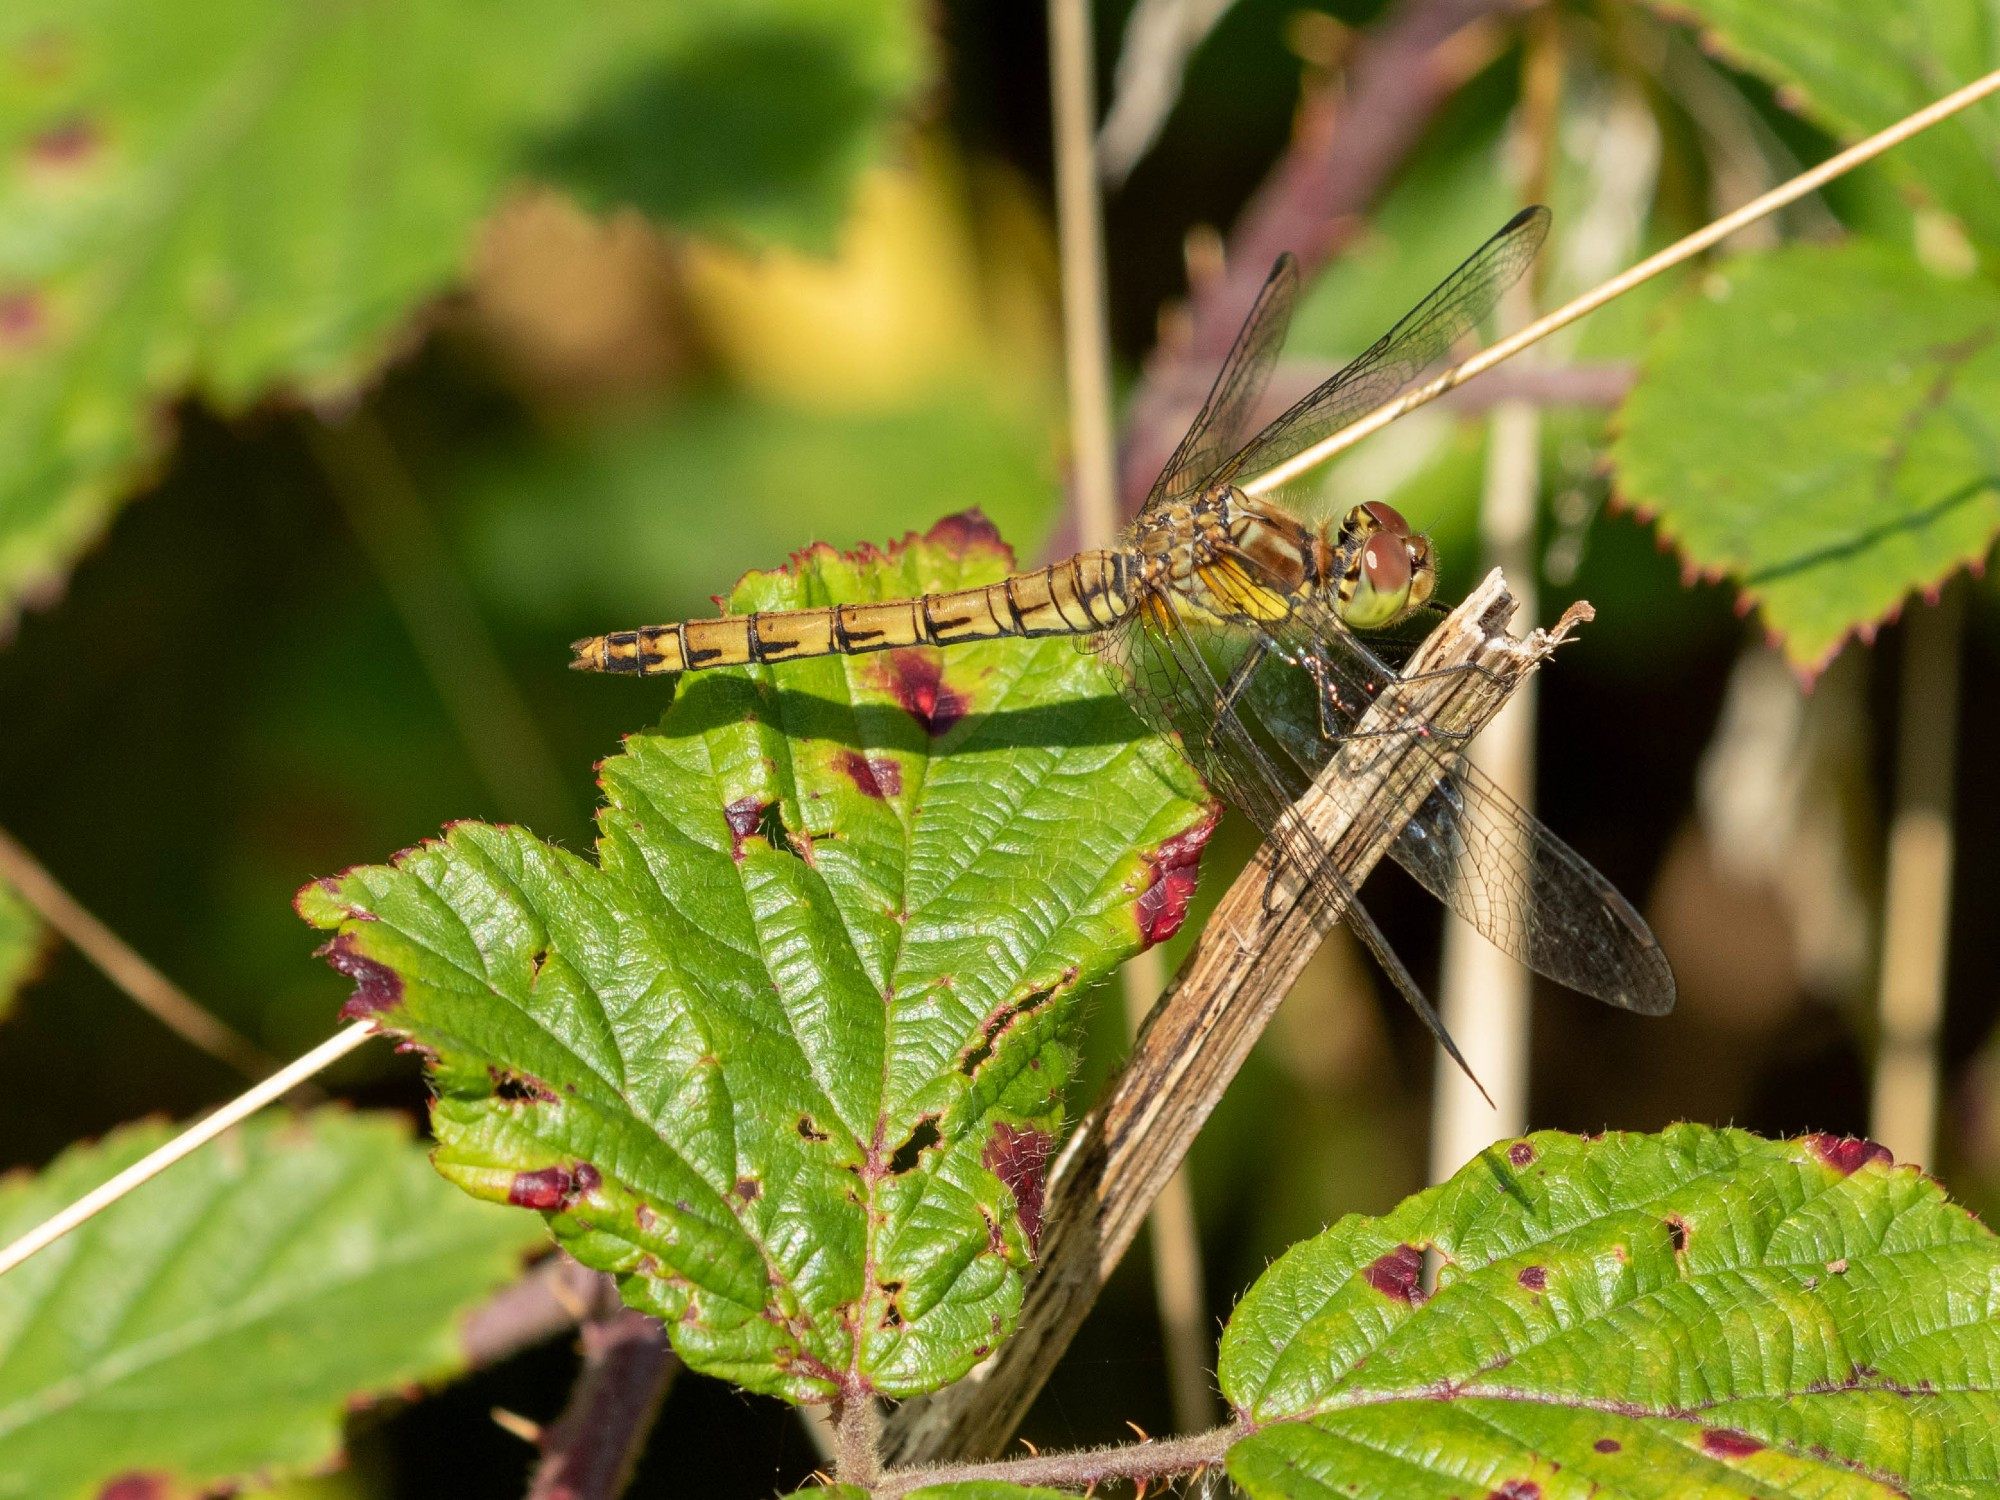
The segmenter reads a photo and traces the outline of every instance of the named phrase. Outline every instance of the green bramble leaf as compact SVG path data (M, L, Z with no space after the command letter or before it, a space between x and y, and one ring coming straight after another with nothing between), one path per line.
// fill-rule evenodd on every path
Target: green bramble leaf
M1780 86L1782 97L1830 132L1849 141L1876 132L2000 66L2000 38L1987 7L1976 0L1784 0L1653 0L1654 6L1675 20L1692 21L1703 29L1705 43L1736 64ZM2000 110L1990 98L1900 144L1883 163L1904 182L1918 185L1941 207L1953 213L1989 251L2000 250L2000 198L1994 193L1994 162L2000 159Z
M36 973L47 945L47 932L37 916L25 904L11 886L0 880L0 1018L10 1013L17 993Z
M1914 590L1935 588L1958 568L1984 558L2000 526L2000 292L1983 281L1940 279L1899 249L1856 241L1837 248L1795 247L1732 261L1708 279L1708 296L1665 325L1645 357L1641 380L1625 404L1613 453L1620 488L1629 504L1653 514L1693 570L1734 580L1797 668L1816 671L1854 630L1868 632Z
M1234 1311L1223 1340L1219 1373L1226 1396L1255 1431L1230 1449L1229 1476L1252 1498L1489 1496L1510 1500L1755 1494L1770 1497L1993 1495L2000 1473L2000 1241L1915 1167L1897 1166L1873 1143L1820 1136L1771 1142L1740 1132L1684 1124L1658 1134L1578 1138L1549 1131L1489 1148L1450 1180L1377 1219L1352 1216L1276 1261ZM1421 1288L1426 1250L1440 1262L1435 1294Z
M191 8L133 0L17 0L0 9L0 618L54 584L166 448L166 409L190 394L232 414L278 390L321 400L349 396L409 334L412 314L459 279L483 216L536 164L583 183L599 202L626 193L711 230L821 242L888 116L922 80L924 57L917 12L901 0L752 0L574 5L552 0L366 0L335 7L212 0ZM656 176L637 181L606 142L650 128ZM796 78L782 111L770 106L776 57L820 68L818 93ZM776 126L747 138L739 127L746 111Z
M0 1494L57 1500L127 1493L180 1493L319 1469L338 1456L344 1413L358 1402L457 1374L466 1364L457 1339L458 1320L519 1271L521 1255L535 1239L514 1216L467 1200L438 1181L401 1117L322 1111L303 1119L266 1118L238 1128L135 1192L0 1280ZM10 1241L163 1142L173 1131L165 1124L140 1124L67 1152L39 1174L0 1181L0 1242Z
M351 1007L431 1054L438 1169L472 1193L541 1210L572 1255L616 1275L628 1303L660 1316L690 1366L797 1402L930 1391L962 1375L1012 1330L1039 1229L1042 1188L1088 984L1177 923L1214 810L1171 745L1141 731L1092 659L1063 638L908 651L686 675L664 720L603 764L597 863L513 829L460 823L440 841L306 888L298 905L310 922L336 931L329 959L359 983ZM880 553L808 549L786 571L748 575L727 601L733 612L899 596L998 580L1013 560L984 521L962 515ZM603 688L657 704L664 685L623 680Z

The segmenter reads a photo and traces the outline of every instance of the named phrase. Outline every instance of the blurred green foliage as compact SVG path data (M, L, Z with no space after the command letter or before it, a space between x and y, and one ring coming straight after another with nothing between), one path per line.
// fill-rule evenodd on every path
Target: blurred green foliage
M1715 273L1649 349L1642 379L1624 408L1614 457L1627 498L1654 512L1691 567L1736 582L1799 667L1818 671L1852 630L1895 611L1913 587L1934 588L1965 564L1981 562L2000 528L2000 407L2000 293L1985 282L1941 279L1905 250L1858 241L1839 248L1797 247L1749 258Z
M16 992L36 971L46 946L47 936L39 920L12 887L0 880L0 1018L11 1010Z
M1004 6L777 0L671 8L372 4L324 13L33 0L0 16L0 597L29 607L0 664L0 820L146 956L274 1052L322 1038L346 987L307 957L288 899L299 882L419 841L453 818L519 816L482 783L432 675L316 463L296 401L369 404L407 463L577 809L592 803L591 764L649 718L626 684L565 673L570 636L708 612L710 596L814 540L884 542L975 504L1030 554L1056 530L1064 465L1039 22ZM1770 557L1868 542L1835 587L1757 593L1802 660L1884 613L1991 537L1984 490L1952 514L1980 521L1939 545L1922 491L1753 514L1752 545L1731 552L1719 495L1761 496L1859 436L1799 398L1802 351L1728 318L1701 269L1600 312L1544 357L1642 368L1648 385L1624 412L1551 409L1544 417L1543 613L1588 596L1601 618L1542 680L1542 814L1632 894L1692 877L1722 915L1670 940L1726 978L1787 937L1715 873L1685 874L1692 786L1744 628L1619 501L1658 506L1695 564L1754 574ZM1986 64L1978 9L1948 0L1814 7L1701 0L1711 60L1681 27L1636 5L1556 5L1565 69L1545 182L1558 222L1536 294L1546 307ZM1212 1306L1225 1306L1274 1255L1344 1212L1386 1212L1421 1184L1430 1048L1335 942L1218 1110L1193 1160ZM1866 1022L1786 993L1756 1010L1724 983L1644 1033L1543 996L1536 1034L1535 1118L1579 1129L1730 1119L1769 1132L1862 1129ZM1285 145L1299 91L1338 73L1380 6L1239 0L1197 55L1159 146L1108 205L1119 364L1136 373L1182 288L1187 231L1229 224ZM1517 204L1521 47L1502 25L1453 53L1464 81L1303 305L1289 358L1325 367L1371 340ZM1877 337L1913 296L1941 326L1989 316L1992 106L1788 214L1786 236L1860 236L1835 262L1905 268L1796 305L1845 341L1824 361L1889 410L1897 349ZM150 1110L192 1114L237 1086L225 1069L168 1040L71 951L56 950L0 1040L0 1122L21 1164ZM553 1346L425 1402L352 1421L343 1495L518 1492L528 1452L486 1421L492 1404L552 1417L572 1367ZM1444 413L1399 425L1310 488L1313 505L1386 497L1438 532L1449 599L1477 576L1485 423ZM1130 1256L1027 1427L1035 1441L1111 1440L1168 1423L1144 1256ZM678 1385L634 1494L766 1495L804 1480L817 1460L763 1404ZM1992 1024L1989 861L1961 861L1951 1067ZM1368 900L1425 984L1435 968L1434 909L1385 874ZM416 1111L425 1099L415 1063L371 1048L331 1081L357 1098ZM1781 284L1802 255L1745 237L1715 271L1738 293ZM1117 1005L1089 1002L1074 1109L1125 1046ZM1189 932L1250 845L1229 822L1214 839ZM1968 848L2000 838L2000 804L1972 777L1959 809ZM1999 631L1981 602L1969 670L1989 673ZM1125 6L1096 7L1107 76ZM536 834L583 849L592 829L579 815ZM1969 743L2000 731L1971 693Z
M328 402L355 392L406 337L413 311L458 280L478 223L528 165L578 173L590 190L688 211L699 224L824 244L854 170L876 149L883 121L922 76L919 37L901 4L782 0L688 6L401 2L308 13L244 3L165 7L128 0L29 0L0 17L0 327L0 612L51 588L165 448L161 406L195 391L219 410L241 411L278 389ZM701 160L703 174L678 173L679 195L663 193L639 143L658 136L673 143L655 167ZM782 76L794 66L824 87L802 92ZM746 141L745 119L768 122Z
M353 1405L462 1373L466 1360L458 1340L460 1318L515 1275L538 1231L519 1216L468 1201L437 1178L404 1120L327 1110L304 1118L256 1120L141 1188L0 1283L0 1485L16 1494L70 1500L115 1494L118 1482L194 1487L258 1473L271 1478L319 1470L340 1455L344 1413ZM0 1239L10 1240L163 1142L172 1131L155 1121L68 1151L37 1178L0 1185Z

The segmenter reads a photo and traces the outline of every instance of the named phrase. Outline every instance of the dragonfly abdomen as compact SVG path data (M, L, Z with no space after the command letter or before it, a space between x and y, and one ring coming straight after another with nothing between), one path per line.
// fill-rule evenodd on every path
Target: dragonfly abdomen
M895 600L802 610L772 611L663 625L584 639L572 644L574 670L650 675L926 645L943 645L1005 637L1085 634L1106 628L1123 618L1131 608L1132 559L1124 552L1090 551L1033 572L1014 575L993 585Z

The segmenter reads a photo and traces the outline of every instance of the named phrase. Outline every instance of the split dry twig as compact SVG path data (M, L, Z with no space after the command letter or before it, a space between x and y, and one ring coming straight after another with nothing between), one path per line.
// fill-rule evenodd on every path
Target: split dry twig
M1101 1102L1080 1123L1052 1172L1040 1269L1029 1287L1018 1330L989 1362L960 1383L899 1411L888 1426L887 1453L898 1465L995 1454L1006 1442L1130 1243L1161 1186L1172 1174L1273 1012L1340 913L1317 901L1269 842L1226 894ZM1553 630L1517 640L1505 633L1515 605L1496 569L1427 639L1406 670L1426 677L1383 694L1361 724L1362 736L1428 722L1452 734L1476 733L1578 622L1591 616L1587 605L1574 605ZM1413 812L1435 783L1439 762L1413 732L1348 740L1294 810L1353 885L1364 879L1399 832L1401 820L1361 815L1386 807Z

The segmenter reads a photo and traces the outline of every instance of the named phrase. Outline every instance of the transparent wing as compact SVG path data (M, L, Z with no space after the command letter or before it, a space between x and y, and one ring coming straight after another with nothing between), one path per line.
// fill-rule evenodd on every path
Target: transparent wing
M1676 1004L1675 980L1661 947L1635 909L1599 872L1470 763L1461 763L1433 792L1392 845L1391 855L1417 880L1501 949L1540 974L1606 1003L1646 1015L1666 1015Z
M1539 205L1516 215L1369 349L1277 417L1212 477L1217 480L1261 473L1330 436L1398 393L1440 360L1463 335L1477 326L1531 263L1547 236L1552 215Z
M1119 676L1126 699L1154 732L1177 737L1180 750L1216 792L1262 829L1303 881L1309 898L1327 913L1336 913L1371 953L1446 1053L1478 1084L1436 1012L1361 903L1337 863L1292 806L1303 787L1279 751L1225 700L1226 684L1247 660L1254 674L1260 643L1246 633L1190 625L1180 614L1171 595L1154 595L1155 608L1140 612L1110 634L1103 655Z
M1241 443L1247 422L1267 386L1290 321L1298 280L1295 260L1288 252L1278 259L1237 336L1202 409L1153 484L1144 511L1183 498L1202 489Z
M1666 1014L1675 1004L1675 981L1662 949L1636 910L1598 871L1439 737L1426 752L1450 766L1392 843L1390 854L1421 884L1501 950L1548 978L1611 1005L1649 1015ZM1318 598L1297 599L1289 619L1263 623L1274 652L1313 667L1251 684L1250 705L1295 768L1291 780L1301 785L1319 772L1393 671Z

